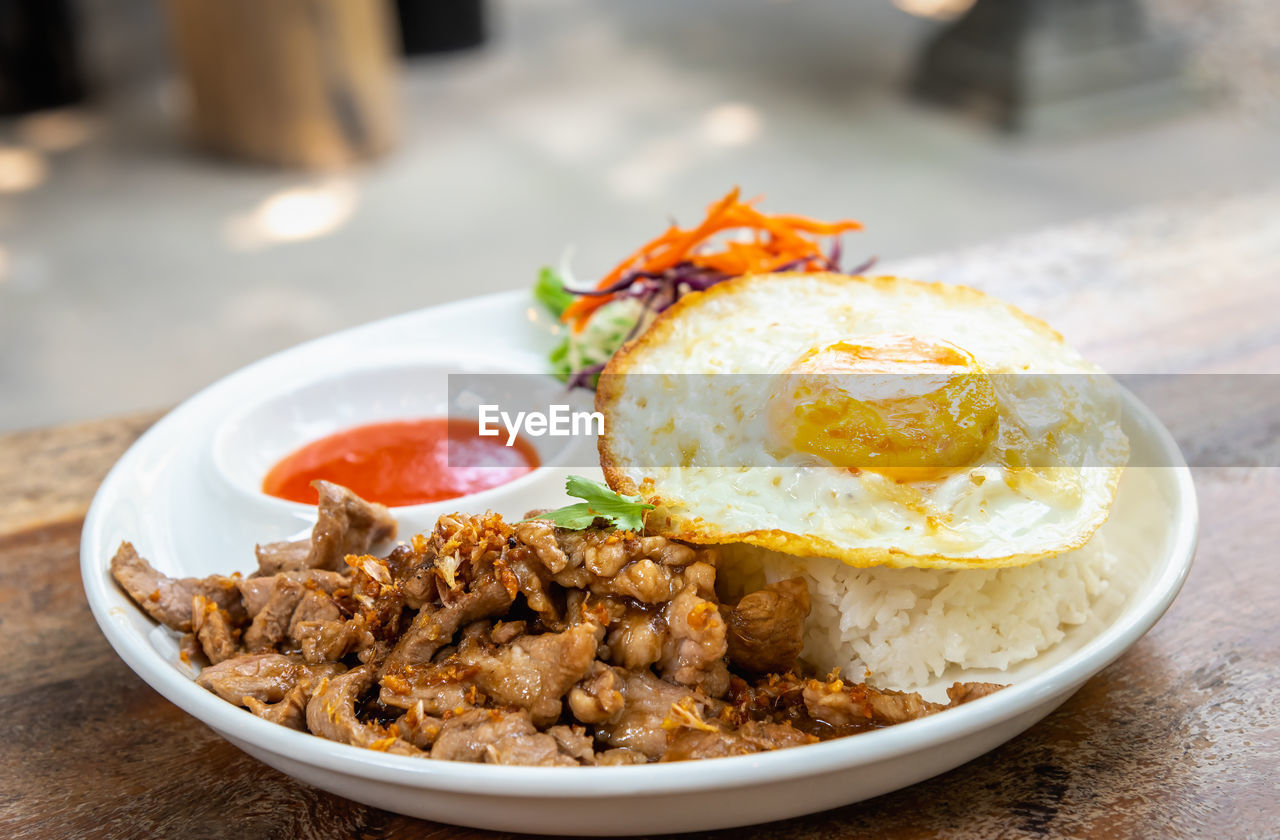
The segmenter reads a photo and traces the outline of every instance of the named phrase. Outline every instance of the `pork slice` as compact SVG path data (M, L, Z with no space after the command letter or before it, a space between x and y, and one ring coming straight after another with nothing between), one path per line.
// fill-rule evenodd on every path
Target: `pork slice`
M696 549L660 536L645 536L639 538L639 553L665 566L682 567L701 559L714 565L715 549L706 548Z
M556 725L548 728L545 732L556 740L561 754L574 759L583 765L594 765L596 761L593 739L582 726Z
M582 565L597 578L609 578L614 576L625 566L635 558L637 552L621 532L608 532L608 537L587 542L582 548Z
M529 520L515 524L513 528L516 539L532 548L538 560L548 571L555 573L563 571L569 562L568 556L562 548L556 538L556 528L551 522L543 520Z
M620 669L613 669L618 679L617 687L624 699L623 709L613 717L597 724L596 736L610 746L630 749L652 759L660 758L667 749L669 729L679 725L681 720L710 719L718 713L722 705L685 687L679 686L658 678L646 671L631 672Z
M514 765L553 766L576 766L578 761L561 753L559 744L553 736L537 731L525 710L476 709L444 721L431 750L432 759Z
M950 701L947 707L954 707L993 694L1006 686L998 684L980 682L955 682L946 692Z
M575 758L562 752L559 742L553 736L535 731L504 738L488 747L485 759L486 763L506 765L541 766L579 766L580 762Z
M254 616L251 624L244 635L244 643L250 652L262 652L274 649L287 635L292 617L304 594L305 590L302 583L288 577L277 576L272 592L265 604Z
M438 578L432 562L428 561L417 564L406 570L399 585L407 606L411 609L420 609L433 601L438 591Z
M504 614L515 596L497 576L490 575L472 585L471 589L454 602L435 608L426 605L418 612L409 628L401 637L385 661L382 675L404 669L409 666L427 664L439 649L449 644L460 627L476 620Z
M363 615L358 614L347 620L299 621L293 627L293 636L298 642L306 662L314 664L336 661L353 652L360 653L373 648L377 643Z
M815 735L800 731L787 723L764 721L746 721L737 730L740 737L763 750L771 750L787 748L818 742L820 739Z
M338 588L350 586L350 579L346 574L321 570L295 570L264 576L244 578L237 581L247 615L251 618L255 617L266 604L279 581L286 579L292 580L302 584L309 589L313 588L332 595Z
M699 553L699 558L682 566L665 564L651 557L642 557L627 564L612 578L600 578L588 583L587 587L593 594L625 596L645 604L656 605L667 603L688 587L693 586L697 594L704 599L714 599L715 566L706 558L715 556L708 549Z
M671 682L694 688L700 688L711 697L721 697L728 691L730 676L724 658L727 651L727 626L715 603L700 596L696 584L690 582L664 609L663 614L668 630L658 664L661 675Z
M494 644L499 645L507 644L525 633L528 621L523 620L515 620L511 621L495 621L490 629L491 638Z
M423 666L410 666L384 675L380 680L379 700L384 706L407 709L419 708L427 715L458 714L475 706L478 698L474 680L477 668L468 667L451 657L439 663L433 663Z
M591 622L582 622L562 632L520 636L509 644L498 647L493 654L483 651L478 644L464 642L458 653L459 661L476 668L475 685L496 704L527 709L535 726L545 726L558 719L562 711L562 699L591 669L601 634L599 626Z
M312 483L319 493L316 523L309 539L262 544L255 547L259 565L257 576L270 576L281 572L314 569L340 571L344 569L343 560L349 554L364 554L376 543L393 537L397 528L396 521L385 506L364 500L345 487L323 480Z
M340 620L342 614L330 595L320 590L307 590L303 594L291 616L287 633L288 637L298 642L301 623L308 622L327 622Z
M579 531L559 530L556 536L569 558L569 565L583 565L598 578L609 578L618 574L627 564L645 559L666 567L681 568L702 557L707 558L714 556L706 550L700 551L660 536L640 536L632 532L603 529L590 529Z
M712 726L679 729L673 736L666 751L660 760L666 762L734 756L785 748L818 742L818 738L795 729L789 725L769 722L748 721L735 731Z
M305 711L312 692L313 686L310 680L302 680L293 686L278 703L266 703L251 696L242 697L242 704L255 715L271 722L301 731L306 731Z
M230 625L227 613L210 600L196 593L192 600L192 629L207 659L214 665L236 656L237 651L236 634Z
M651 608L645 609L629 604L618 619L611 624L607 639L609 662L633 670L648 668L662 657L663 648L667 638L667 625L659 612Z
M342 672L343 666L333 663L317 666L309 666L296 656L269 653L242 655L203 669L196 679L196 683L231 703L242 704L244 698L249 697L265 704L280 703L292 689L303 680L313 682Z
M606 750L596 755L596 766L621 766L648 763L648 758L644 754L627 748L616 748Z
M616 575L591 582L588 587L593 593L628 596L644 603L655 604L670 601L683 586L681 576L670 568L647 558L642 558L624 566Z
M429 750L434 743L443 725L443 719L427 714L422 705L418 704L408 710L391 725L390 729L395 735L421 749Z
M307 704L306 723L311 732L334 741L402 755L419 756L426 755L421 750L381 726L361 722L356 715L355 703L373 684L376 677L376 666L365 664L337 676L322 681Z
M544 726L560 718L563 697L593 667L600 631L597 625L586 622L562 632L519 636L504 644L494 644L488 622L481 620L466 627L456 650L441 660L425 665L411 665L389 671L379 680L382 688L379 699L384 705L407 709L419 704L427 714L460 713L474 706L488 704L527 709L535 725Z
M659 758L659 762L670 762L735 756L761 752L761 748L741 737L735 732L711 727L705 730L693 728L683 729L673 733L667 748Z
M513 552L507 558L508 567L515 576L519 592L523 595L529 608L535 612L544 626L553 630L562 630L567 628L569 622L565 620L564 597L560 587L551 580L551 574L536 558L528 557L527 553Z
M763 589L747 594L736 605L724 612L727 629L727 653L731 663L744 671L757 674L786 672L792 668L803 647L804 622L810 611L810 601L807 584L800 577L766 585Z
M306 560L306 567L333 570L344 569L343 560L349 554L365 554L374 544L393 537L397 528L396 521L385 506L365 501L345 487L321 480L313 483L320 495L317 523L312 533L310 552Z
M395 547L383 560L406 605L413 610L418 610L424 605L432 602L438 594L439 577L435 572L434 557L428 552L421 554L412 545L400 544Z
M300 662L296 658L277 654L256 654L237 657L203 669L196 679L196 683L229 702L239 704L242 698L247 696L269 703L280 702L297 681Z
M866 688L867 702L872 718L875 722L891 725L917 719L944 710L946 706L924 700L918 693L910 692L882 691Z
M112 576L131 598L155 620L175 630L186 632L192 630L192 604L194 595L200 595L227 611L229 620L235 624L241 623L246 617L235 579L215 574L205 578L171 578L155 570L145 559L138 555L133 545L127 541L121 543L110 564Z
M577 720L586 724L595 724L610 720L622 712L626 701L621 691L622 679L619 672L599 661L594 661L587 675L568 693L568 703L570 711Z
M804 704L809 714L815 719L834 726L891 725L917 719L943 710L947 706L924 700L918 693L878 690L863 683L847 685L838 680L825 683L817 680L807 680L803 692Z
M272 542L255 545L255 553L258 564L257 576L269 577L285 571L305 569L311 552L311 538L298 540Z
M682 583L676 590L677 592L689 586L693 586L698 596L718 604L715 590L716 568L711 563L700 560L689 565L680 570L680 579Z

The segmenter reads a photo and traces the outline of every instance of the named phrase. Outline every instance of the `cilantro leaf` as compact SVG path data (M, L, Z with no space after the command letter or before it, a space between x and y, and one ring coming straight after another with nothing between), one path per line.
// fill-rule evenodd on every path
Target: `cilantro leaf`
M567 291L560 275L550 267L543 267L540 271L533 290L534 297L546 307L555 317L559 317L570 303L575 299L573 295Z
M533 517L542 520L547 520L560 527L572 530L581 530L591 527L596 518L602 518L608 521L612 527L623 530L642 531L644 526L644 512L654 509L653 505L645 503L641 496L628 496L616 493L603 484L573 474L566 482L566 494L585 500Z

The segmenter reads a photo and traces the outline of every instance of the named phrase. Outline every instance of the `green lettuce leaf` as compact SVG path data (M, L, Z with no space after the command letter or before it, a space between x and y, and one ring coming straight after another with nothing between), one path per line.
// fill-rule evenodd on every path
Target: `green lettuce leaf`
M548 309L552 315L558 318L568 306L576 298L566 290L564 282L560 275L550 267L542 267L533 290L534 297Z

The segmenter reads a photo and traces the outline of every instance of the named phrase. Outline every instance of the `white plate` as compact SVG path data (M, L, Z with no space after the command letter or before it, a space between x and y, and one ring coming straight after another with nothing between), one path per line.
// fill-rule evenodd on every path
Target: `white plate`
M937 775L994 748L1036 723L1142 636L1168 608L1190 568L1197 535L1197 508L1190 475L1172 438L1143 405L1126 394L1126 424L1136 463L1177 465L1127 470L1113 515L1103 531L1126 571L1124 598L1115 600L1113 613L1077 627L1047 653L1001 676L1013 685L999 693L942 714L845 739L781 751L701 762L598 768L537 768L479 765L406 758L339 744L266 722L198 687L178 660L175 634L154 624L113 584L107 568L119 541L128 539L159 569L176 577L251 568L253 543L302 535L310 529L312 509L264 498L252 487L257 470L306 439L344 425L435 412L443 402L446 371L542 371L551 336L546 321L522 293L508 293L412 313L319 339L253 364L206 389L163 418L130 449L109 474L94 499L83 530L81 564L88 601L106 637L128 665L161 694L250 754L293 777L352 799L413 816L490 829L555 834L630 834L723 828L781 819L863 800ZM565 452L543 452L553 463L514 483L467 500L466 507L515 514L562 500ZM429 526L448 503L400 509L402 535Z

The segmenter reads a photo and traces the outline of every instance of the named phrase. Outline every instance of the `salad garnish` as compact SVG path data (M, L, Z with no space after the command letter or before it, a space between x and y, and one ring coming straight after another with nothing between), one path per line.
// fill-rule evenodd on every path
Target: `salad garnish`
M704 291L719 283L741 275L780 272L839 272L841 256L840 235L863 227L855 220L824 222L792 214L765 214L753 207L757 199L742 201L738 187L710 206L702 223L686 230L673 223L664 233L643 245L612 269L592 290L575 288L567 269L542 268L534 288L535 298L570 328L568 335L549 355L553 373L571 386L593 388L601 370L620 347L648 327L652 320L687 293ZM872 267L874 257L851 271L855 275ZM831 239L825 252L819 238Z

